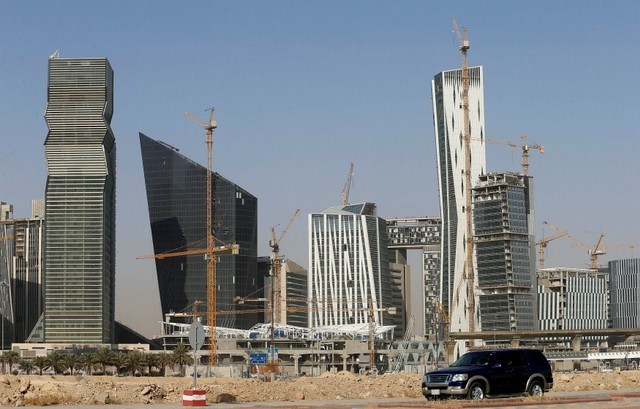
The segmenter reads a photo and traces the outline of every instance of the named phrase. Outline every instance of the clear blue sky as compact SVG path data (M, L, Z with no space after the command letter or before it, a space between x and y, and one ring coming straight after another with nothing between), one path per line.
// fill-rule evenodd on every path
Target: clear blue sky
M550 221L586 243L594 243L603 231L608 243L640 243L638 178L640 65L637 27L640 5L637 1L486 1L482 2L420 1L157 1L61 2L0 0L0 200L14 204L15 216L28 217L31 198L44 198L46 168L43 145L47 130L43 115L46 106L47 58L58 48L62 57L108 57L115 72L115 111L112 124L117 143L117 318L148 335L158 334L160 315L153 261L136 261L135 256L152 253L138 136L139 131L177 147L187 156L206 165L203 129L181 115L186 111L206 119L204 109L215 105L218 123L214 147L214 169L259 197L259 253L266 256L271 226L285 225L297 207L303 212L282 243L282 253L307 266L307 214L339 203L350 160L356 163L350 202L376 201L381 217L438 215L435 148L430 97L430 80L438 71L460 67L460 56L452 32L451 16L469 29L469 64L484 66L487 137L518 142L520 133L527 133L529 142L546 146L545 154L531 153L531 173L535 178L535 201L538 237L554 234L541 221ZM549 244L547 266L587 267L587 253L564 238ZM489 171L520 170L520 152L501 145L487 145ZM628 249L612 249L601 260L637 256Z

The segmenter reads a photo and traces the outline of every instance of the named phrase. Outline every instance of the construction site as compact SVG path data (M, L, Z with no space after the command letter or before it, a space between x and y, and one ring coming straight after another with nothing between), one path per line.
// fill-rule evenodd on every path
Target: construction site
M205 249L167 252L146 257L161 259L200 254L205 255L207 300L194 302L188 311L165 313L160 340L163 349L171 350L179 343L190 343L197 351L199 376L263 377L273 379L344 371L356 374L398 373L402 372L418 373L447 364L468 349L491 347L520 346L545 347L552 361L585 360L588 353L608 348L607 339L584 331L578 334L562 331L570 328L546 328L553 331L536 333L518 330L513 320L511 331L491 330L492 339L476 329L480 327L477 301L483 299L476 293L480 285L474 257L475 246L484 243L474 235L474 197L476 202L484 200L482 195L493 198L496 194L491 184L506 183L503 176L489 180L485 191L472 186L472 144L496 143L520 149L522 154L522 172L517 176L524 187L529 174L529 158L531 149L544 154L544 146L528 143L524 133L519 143L472 137L469 114L470 70L467 60L469 45L466 29L461 32L454 18L453 23L462 55L461 88L463 123L460 141L464 146L463 184L466 213L463 218L465 233L464 269L456 272L448 300L436 292L426 292L424 337L414 335L415 318L405 312L409 309L404 305L399 325L382 325L382 314L396 314L396 307L375 304L371 297L363 297L357 301L360 322L336 325L306 326L290 325L295 314L301 317L300 322L325 308L336 311L349 308L341 297L322 299L306 294L306 282L300 285L300 297L294 298L285 282L283 267L287 262L280 254L281 242L300 213L297 209L278 237L274 226L271 231L268 283L255 294L236 295L235 302L243 307L225 311L217 309L216 280L216 263L220 254L238 254L239 246L234 243L225 243L214 237L212 174L213 133L217 126L212 107L207 123L185 113L187 117L205 128L207 155L207 178L206 185L207 233ZM598 271L598 256L606 254L603 233L594 247L583 243L546 221L556 234L530 244L538 247L539 269L545 268L545 249L551 241L566 237L588 252L592 272ZM218 324L218 316L251 313L264 318L264 322L247 329L225 328ZM194 322L203 323L206 340L196 347L189 336ZM348 206L354 166L353 161L349 167L348 177L342 192L342 206ZM620 342L635 334L631 331L614 334ZM406 262L406 253L396 253L395 262ZM515 287L515 291L532 297L531 290ZM600 358L605 361L619 359L618 355ZM583 338L594 341L585 345L580 342ZM205 306L205 312L197 311L200 304ZM419 245L427 255L425 242ZM536 261L533 257L531 267L536 270Z

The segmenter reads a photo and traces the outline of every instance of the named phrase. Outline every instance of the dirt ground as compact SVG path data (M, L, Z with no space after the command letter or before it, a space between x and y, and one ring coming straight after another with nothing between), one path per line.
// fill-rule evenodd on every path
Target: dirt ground
M0 406L68 404L106 404L151 403L181 403L183 390L192 388L194 378L158 377L69 376L6 375L0 377ZM197 381L198 387L206 390L208 403L231 402L365 399L421 396L420 388L421 376L416 374L403 374L368 376L356 376L347 372L339 372L335 374L328 373L318 377L301 377L295 380L285 381L265 382L254 379L222 378L204 378ZM554 373L554 391L611 390L636 389L640 385L640 371L602 372Z

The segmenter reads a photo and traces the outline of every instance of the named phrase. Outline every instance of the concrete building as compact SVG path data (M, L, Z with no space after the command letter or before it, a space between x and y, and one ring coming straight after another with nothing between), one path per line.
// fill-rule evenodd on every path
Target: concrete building
M206 168L180 154L177 149L140 133L139 135L152 236L155 254L206 248ZM238 256L227 253L218 253L216 268L216 311L234 311L230 313L218 315L217 326L248 329L258 322L258 313L235 314L237 310L256 308L250 305L238 305L234 300L236 296L253 296L258 290L260 280L257 269L257 198L239 186L214 172L213 179L213 221L214 236L224 243L237 243L240 247ZM207 271L205 259L201 253L155 260L162 313L191 313L197 300L205 306L207 301L206 284ZM202 306L199 311L204 312Z
M539 325L541 330L556 330L607 329L608 325L609 297L608 298L609 277L607 273L586 269L564 268L545 268L537 272Z
M610 275L610 318L612 328L640 328L640 305L638 301L640 298L640 258L613 260L608 263Z
M45 200L47 223L44 325L44 340L53 343L112 343L114 334L115 270L115 222L116 148L114 136L110 126L113 112L114 73L107 58L59 58L55 55L49 59L47 103L45 118L49 130L45 143L48 175Z
M480 176L478 185L473 190L474 221L475 233L475 249L477 264L477 277L476 286L478 290L480 326L482 331L524 331L536 329L535 288L535 244L532 218L531 178L518 173L492 173Z
M401 283L401 295L404 301L404 325L411 315L416 319L416 334L423 335L431 340L443 339L443 318L439 310L441 287L440 261L441 241L441 217L418 217L414 218L398 218L385 220L389 240L390 260L390 267L395 280ZM411 306L416 304L411 301L409 288L411 271L407 262L407 250L419 250L422 254L421 289L420 311L414 311Z
M434 77L431 87L439 185L440 209L442 219L441 266L442 278L440 295L443 308L449 314L450 332L468 331L469 323L466 283L463 279L466 261L466 253L465 249L467 218L469 212L465 212L466 192L464 169L465 165L465 147L462 141L464 117L462 102L463 96L462 69L440 72ZM479 176L486 173L483 80L483 67L469 67L469 100L471 147L471 177L472 185L476 184ZM478 326L476 310L473 318Z
M383 310L391 307L402 308L402 299L393 299L392 292L393 285L389 267L387 236L384 220L376 216L376 205L369 202L332 207L309 215L309 295L312 305L309 312L309 326L314 327L369 323L368 304L370 299L373 307L374 321L376 325L389 325L393 320L388 312Z

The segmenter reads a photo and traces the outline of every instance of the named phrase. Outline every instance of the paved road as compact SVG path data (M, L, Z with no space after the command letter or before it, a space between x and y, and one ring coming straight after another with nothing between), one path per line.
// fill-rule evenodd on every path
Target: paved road
M544 399L537 401L532 398L496 399L486 400L482 402L456 401L456 408L511 409L614 409L622 408L627 409L640 409L640 389L637 390L573 392L551 392L545 395ZM433 403L422 398L397 398L393 399L367 400L338 400L328 401L268 402L234 403L207 404L208 407L219 409L267 409L276 408L299 409L417 409L434 407ZM184 408L180 403L175 404L146 404L108 405L109 409L171 409ZM74 409L96 409L97 405L73 405ZM447 405L435 405L442 408L447 409ZM25 408L41 408L34 406L25 406Z

